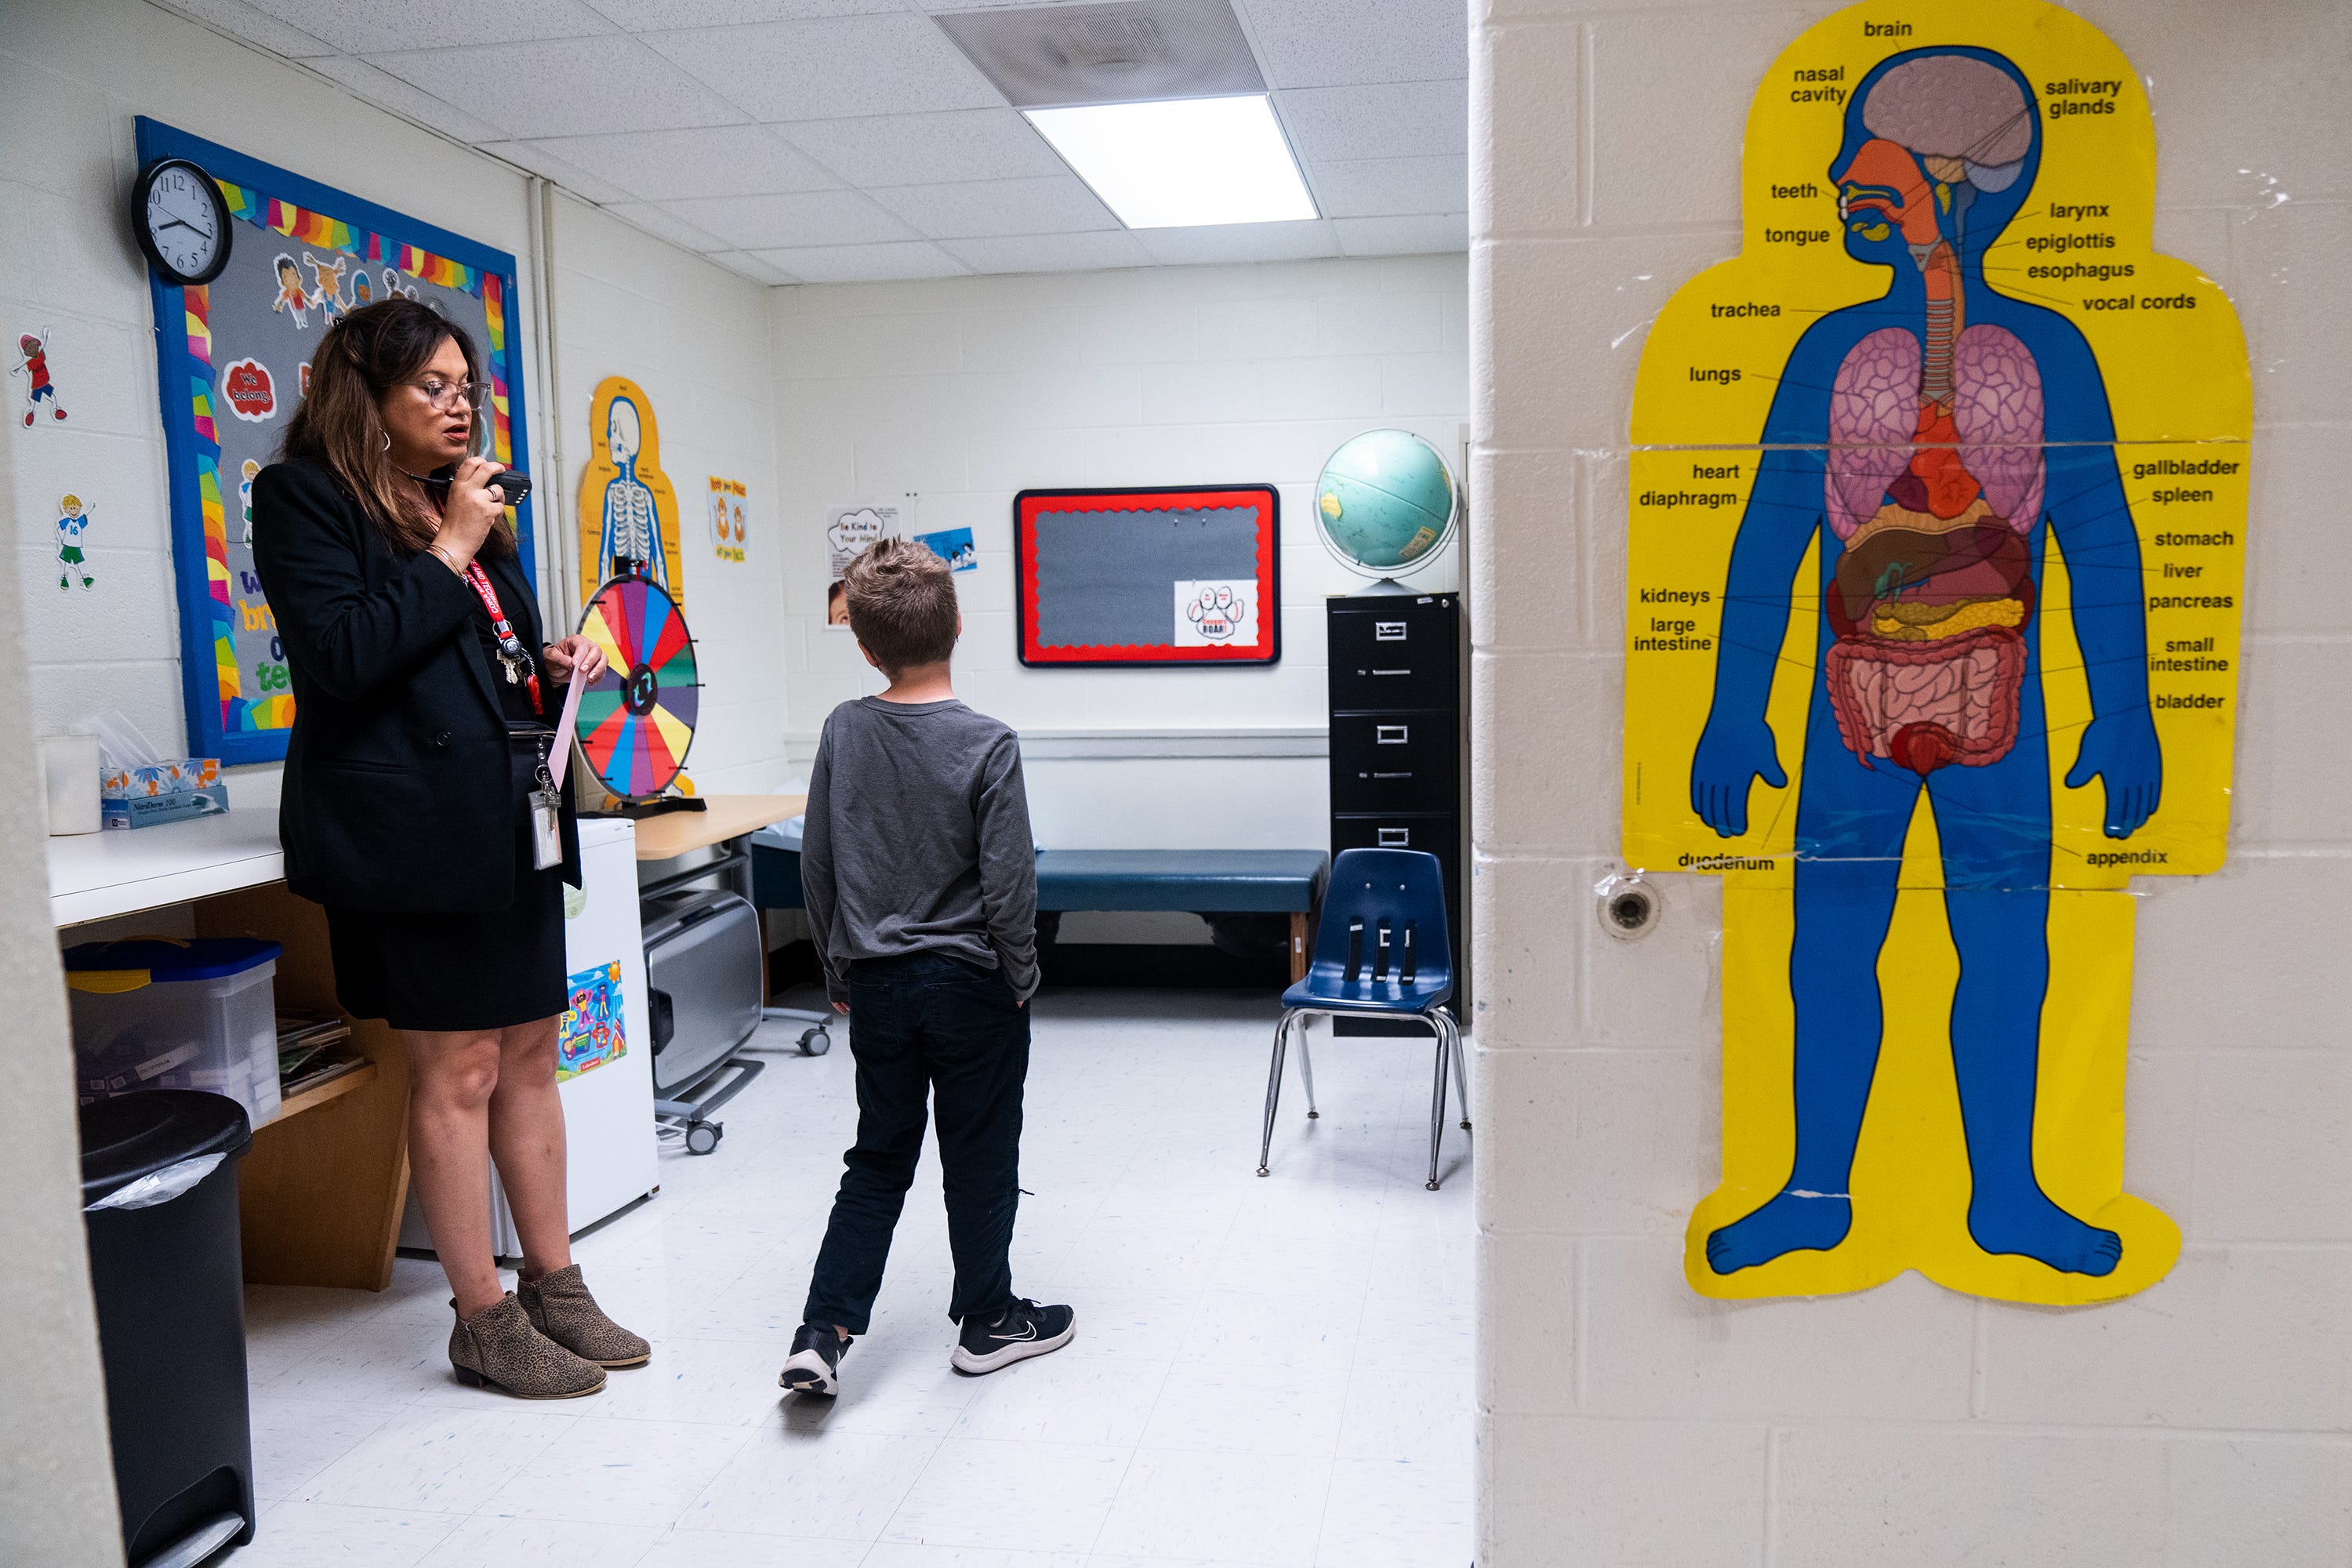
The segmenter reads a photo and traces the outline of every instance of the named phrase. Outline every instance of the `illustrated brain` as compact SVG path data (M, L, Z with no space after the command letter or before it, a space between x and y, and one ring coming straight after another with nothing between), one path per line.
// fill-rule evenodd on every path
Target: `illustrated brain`
M1908 61L1887 72L1872 89L1864 106L1864 124L1874 135L1897 143L1923 157L1962 162L1971 181L1987 191L2005 188L2032 144L2032 116L2021 88L2010 76L1987 61L1962 55L1934 55Z

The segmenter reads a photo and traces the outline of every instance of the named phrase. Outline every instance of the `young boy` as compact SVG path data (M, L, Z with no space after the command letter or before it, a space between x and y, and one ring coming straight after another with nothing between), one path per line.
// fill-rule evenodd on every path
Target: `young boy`
M975 1375L1061 1348L1074 1336L1073 1310L1014 1298L1008 1257L1018 1197L1018 1152L1030 1033L1026 1005L1037 987L1034 860L1017 739L1012 730L955 700L949 666L961 625L949 566L926 546L887 538L860 552L844 577L850 626L866 658L890 679L885 693L841 704L827 719L811 774L802 864L807 910L834 1008L852 1016L859 1120L793 1350L779 1379L783 1387L832 1396L851 1336L866 1332L894 1229L922 1148L928 1093L934 1095L955 1281L948 1314L961 1326L951 1365Z

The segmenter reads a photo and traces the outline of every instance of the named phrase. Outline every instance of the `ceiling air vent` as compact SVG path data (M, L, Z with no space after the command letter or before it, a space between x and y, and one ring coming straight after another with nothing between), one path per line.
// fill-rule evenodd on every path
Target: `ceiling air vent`
M1263 93L1266 88L1228 0L1125 0L1121 3L1010 7L936 15L933 19L1016 108L1045 108Z

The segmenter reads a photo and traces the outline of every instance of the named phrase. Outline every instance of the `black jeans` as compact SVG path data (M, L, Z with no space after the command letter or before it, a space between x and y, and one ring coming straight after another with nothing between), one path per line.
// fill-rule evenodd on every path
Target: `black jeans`
M891 1238L921 1152L929 1094L935 1094L944 1192L955 1278L948 1315L993 1320L1013 1300L1009 1255L1018 1200L1018 1156L1030 1039L1029 1018L1003 975L937 952L854 963L850 978L852 1036L859 1116L856 1145L845 1154L845 1169L814 1268L803 1321L865 1333L882 1279Z

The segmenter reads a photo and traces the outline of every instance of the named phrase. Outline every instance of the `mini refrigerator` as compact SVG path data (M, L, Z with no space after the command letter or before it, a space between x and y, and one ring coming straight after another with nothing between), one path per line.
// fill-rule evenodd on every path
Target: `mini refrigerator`
M567 998L569 1006L561 1026L558 1074L567 1131L569 1228L575 1235L657 1189L658 1156L653 1102L653 1042L641 929L634 822L602 818L578 822L583 884L578 894L566 893ZM492 1175L493 1249L502 1259L520 1257L520 1241L494 1168ZM430 1249L432 1244L412 1186L399 1241L405 1247Z

